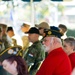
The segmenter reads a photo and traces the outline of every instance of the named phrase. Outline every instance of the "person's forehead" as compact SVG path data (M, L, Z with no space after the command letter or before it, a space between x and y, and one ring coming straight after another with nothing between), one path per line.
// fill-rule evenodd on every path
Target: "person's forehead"
M68 42L64 41L63 42L64 44L68 44Z
M43 39L48 39L53 38L49 36L48 36Z
M46 37L45 36L44 41L47 40L49 41L50 39L50 37Z
M8 64L8 61L6 60L5 59L2 63L2 65L7 64Z
M34 33L30 33L27 35L39 35L35 33Z
M64 41L63 44L63 45L70 46L70 43L68 43Z

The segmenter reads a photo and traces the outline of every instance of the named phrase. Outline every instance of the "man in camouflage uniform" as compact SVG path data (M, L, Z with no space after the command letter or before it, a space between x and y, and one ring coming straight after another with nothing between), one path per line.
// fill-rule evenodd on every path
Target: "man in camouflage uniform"
M39 24L35 24L35 25L39 30L40 36L39 40L40 38L41 43L42 43L44 35L45 35L45 31L49 29L50 29L50 27L48 23L46 22L42 22ZM47 56L47 52L45 52L45 58Z
M5 24L0 24L1 32L1 40L4 45L3 50L4 50L10 47L10 45L8 41L7 40L6 29L7 31L7 25Z
M37 28L34 27L30 28L30 30L26 33L30 34L28 36L29 41L33 43L30 47L28 47L24 55L24 58L27 63L29 68L28 68L30 75L35 75L40 66L41 63L45 57L44 47L43 47L42 43L38 40L39 38L39 30Z

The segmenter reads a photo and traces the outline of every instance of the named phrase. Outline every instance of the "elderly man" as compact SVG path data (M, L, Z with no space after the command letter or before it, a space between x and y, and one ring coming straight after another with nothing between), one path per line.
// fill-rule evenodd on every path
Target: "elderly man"
M28 68L30 75L35 75L37 71L40 66L41 63L45 57L44 47L43 47L42 43L38 40L39 38L39 30L37 28L33 27L31 28L30 29L27 33L28 33L28 38L31 43L32 41L32 45L29 47L28 48L26 51L25 56L24 54L24 59L25 59L28 65L29 69Z
M60 38L62 35L60 32L60 30L56 27L53 26L49 31L48 29L45 33L45 36L43 42L43 43L45 47L45 51L49 53L48 54L46 58L43 62L39 70L36 74L37 75L70 75L71 71L71 64L69 59L67 55L63 50L62 45Z

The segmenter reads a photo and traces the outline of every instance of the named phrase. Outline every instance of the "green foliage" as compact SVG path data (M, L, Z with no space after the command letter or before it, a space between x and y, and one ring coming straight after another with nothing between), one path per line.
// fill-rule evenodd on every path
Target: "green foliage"
M71 36L75 37L75 30L68 29L67 34L67 36Z
M62 4L58 4L58 11L63 12L65 8Z

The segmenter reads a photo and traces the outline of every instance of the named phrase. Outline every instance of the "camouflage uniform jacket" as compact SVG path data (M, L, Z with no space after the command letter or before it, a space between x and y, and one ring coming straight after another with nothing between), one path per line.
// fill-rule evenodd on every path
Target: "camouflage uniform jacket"
M37 71L40 64L40 62L44 60L45 56L44 48L41 42L40 41L36 41L38 42L33 43L28 49L27 53L25 54L24 58L27 63L28 67L32 66L31 67L31 69L29 71L30 75L35 75L35 74Z

